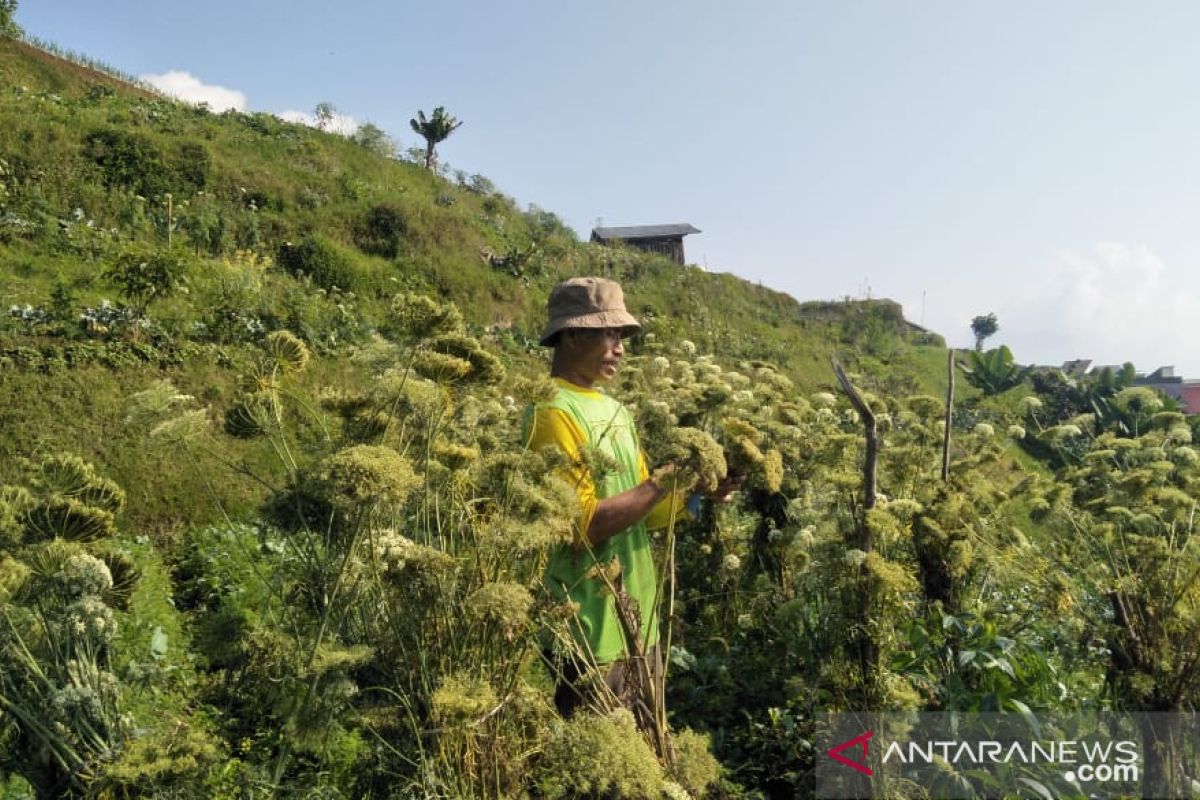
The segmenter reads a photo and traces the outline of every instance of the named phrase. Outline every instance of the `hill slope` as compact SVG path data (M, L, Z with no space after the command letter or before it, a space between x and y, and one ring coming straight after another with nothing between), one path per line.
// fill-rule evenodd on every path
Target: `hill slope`
M942 393L945 352L939 343L914 343L896 305L885 302L802 304L782 293L633 251L584 243L553 214L533 207L525 212L478 174L450 180L389 156L379 142L357 141L256 113L214 113L153 96L114 77L6 39L0 45L0 146L0 297L21 310L0 329L5 440L0 479L12 474L17 457L38 449L71 448L114 469L119 482L147 487L138 522L162 530L191 517L186 498L200 493L194 484L163 493L152 478L155 463L121 444L120 395L164 370L219 410L232 396L240 353L271 329L291 328L328 361L327 372L364 377L341 358L388 324L390 300L399 291L421 291L458 304L471 328L502 350L516 372L544 369L534 340L544 321L544 299L552 284L569 275L604 274L622 281L631 309L661 341L689 340L722 360L764 359L777 363L803 393L833 385L828 358L836 353L877 390ZM145 321L129 318L136 299L111 272L114 265L135 262L163 252L180 277L173 290L145 296ZM178 495L177 518L152 497ZM22 401L34 391L42 402Z

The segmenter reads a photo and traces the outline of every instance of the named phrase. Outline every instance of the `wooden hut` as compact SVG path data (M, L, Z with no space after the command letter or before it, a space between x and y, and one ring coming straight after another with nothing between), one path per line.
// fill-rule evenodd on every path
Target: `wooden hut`
M679 265L685 264L683 241L684 236L702 231L687 223L676 224L611 227L598 227L592 230L591 241L606 244L615 241L624 242L641 250L665 255Z

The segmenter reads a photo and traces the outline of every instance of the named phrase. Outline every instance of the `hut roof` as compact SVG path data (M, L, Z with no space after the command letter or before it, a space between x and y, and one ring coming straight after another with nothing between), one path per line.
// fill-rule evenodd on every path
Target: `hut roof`
M593 239L603 240L616 239L627 241L641 239L681 236L702 232L687 222L678 224L649 225L614 227L596 227L592 233Z

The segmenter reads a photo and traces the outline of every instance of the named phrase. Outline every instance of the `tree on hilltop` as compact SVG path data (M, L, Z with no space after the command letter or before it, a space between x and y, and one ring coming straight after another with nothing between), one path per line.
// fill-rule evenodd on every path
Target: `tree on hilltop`
M355 143L379 155L390 158L396 158L397 144L386 132L369 121L362 124L350 137Z
M976 340L975 345L976 352L982 352L982 347L984 340L995 334L999 328L997 317L995 313L990 313L974 317L971 322L971 328Z
M427 144L425 154L425 167L431 171L436 171L437 163L436 145L447 138L453 131L460 127L462 123L446 113L444 107L439 106L435 108L431 117L427 119L423 111L419 110L417 118L411 119L410 124L413 130L425 139Z
M0 37L18 37L22 31L15 21L15 13L18 5L17 0L0 0Z
M315 125L319 131L329 131L333 124L336 113L336 109L332 103L326 101L318 103L314 110Z

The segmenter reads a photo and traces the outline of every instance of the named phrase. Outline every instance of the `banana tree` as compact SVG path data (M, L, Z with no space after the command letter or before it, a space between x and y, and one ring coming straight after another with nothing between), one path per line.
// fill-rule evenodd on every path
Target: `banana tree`
M968 363L959 365L970 383L980 389L987 395L996 395L1020 384L1032 371L1032 367L1020 367L1014 363L1011 351L1006 345L983 352L972 351L967 354Z
M433 114L427 119L423 111L419 110L416 118L410 119L410 125L415 132L426 140L425 167L432 171L436 171L437 163L436 145L445 139L463 123L446 113L444 107L435 107Z

